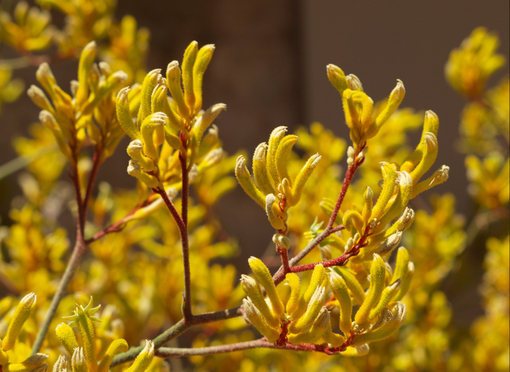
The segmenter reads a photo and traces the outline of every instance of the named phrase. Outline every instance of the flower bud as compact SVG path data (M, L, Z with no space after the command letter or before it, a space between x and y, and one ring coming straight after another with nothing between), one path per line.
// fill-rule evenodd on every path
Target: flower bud
M73 354L75 349L79 347L74 332L70 326L64 323L60 323L56 328L56 333L57 337L62 345L66 350L71 357Z
M127 152L130 157L134 160L140 164L144 171L148 172L152 172L157 169L153 161L149 158L143 155L142 151L143 145L141 141L137 139L130 142L127 148Z
M202 107L202 87L203 77L206 70L212 58L215 48L214 44L209 44L202 47L198 52L193 68L193 90L195 98L194 110L192 111L195 113L199 111Z
M400 243L402 239L403 232L401 231L396 231L395 233L391 235L385 240L381 243L380 243L376 249L376 253L380 255L385 255L393 251Z
M362 84L360 80L357 76L353 74L350 74L346 76L347 84L348 84L348 88L352 90L353 91L359 91L363 92L363 89Z
M320 154L316 154L311 156L295 178L294 184L292 188L292 197L289 204L292 206L297 204L300 199L303 189L308 179L313 172L317 166L321 158Z
M244 156L240 155L237 159L236 163L235 174L238 181L241 186L248 196L249 196L261 206L265 209L266 205L266 199L262 192L256 187L247 168L245 164L246 162Z
M256 185L265 195L270 194L276 194L276 190L273 185L269 176L267 168L266 158L267 148L266 142L259 144L255 150L253 157L253 173Z
M279 209L278 205L276 202L276 197L272 194L267 194L265 200L265 208L268 219L272 227L278 230L284 230L286 227L285 223L281 217L283 213Z
M108 372L110 365L114 358L117 354L125 352L128 350L128 346L127 342L123 339L117 339L112 341L98 367L97 372Z
M14 314L12 317L8 327L7 332L2 342L2 347L5 352L12 349L14 345L24 323L28 318L35 307L36 303L36 296L34 293L30 293L22 298L16 309Z
M269 270L265 264L258 258L251 256L248 261L250 267L255 276L265 289L268 297L270 299L274 313L279 317L284 313L284 307L280 299L277 294L276 288Z
M167 80L167 84L170 92L177 105L179 115L189 121L190 112L188 107L184 101L184 95L181 86L181 72L178 61L173 61L168 64L166 72Z
M328 78L331 83L337 90L340 94L342 96L344 90L348 88L347 80L345 75L343 71L337 66L332 64L330 64L326 66L327 70L327 74Z
M144 79L142 85L140 96L140 107L138 113L137 122L139 127L151 113L151 108L152 94L154 90L158 84L162 83L161 69L154 69L147 74Z
M290 240L287 236L280 234L274 234L272 239L275 244L287 250L290 248Z
M264 318L260 311L253 304L250 299L243 299L243 307L246 317L251 324L256 327L263 336L270 342L276 342L279 337L279 332L275 328L269 327L266 323Z
M371 342L378 341L385 339L393 334L397 330L398 330L403 323L405 319L406 315L406 306L402 303L398 302L392 310L393 315L391 319L380 327L372 331L356 336L353 340L353 346L363 345Z
M355 316L355 322L360 325L366 322L369 316L370 311L378 302L385 285L385 268L384 261L378 254L374 254L374 258L371 265L370 274L370 284L368 292L366 297L363 303L358 310Z
M268 144L267 157L267 168L270 175L275 183L275 184L279 184L281 181L278 172L276 162L276 155L278 147L280 142L284 137L288 127L282 126L276 128L271 132Z
M341 331L347 336L349 335L351 329L352 323L351 315L352 311L352 307L351 298L346 284L343 278L334 271L329 272L329 280L332 291L338 301L340 305L340 322L339 326Z
M30 85L32 86L27 90L28 97L29 96L35 104L43 110L47 110L49 112L53 115L55 115L55 112L51 104L48 99L44 93L41 89L34 85Z
M155 351L153 342L148 339L144 348L141 352L136 358L134 362L125 372L144 372L149 366L154 356Z

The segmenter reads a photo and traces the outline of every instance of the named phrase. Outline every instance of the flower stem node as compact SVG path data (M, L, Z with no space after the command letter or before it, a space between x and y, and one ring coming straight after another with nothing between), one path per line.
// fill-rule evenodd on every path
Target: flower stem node
M287 250L290 248L290 240L287 236L280 234L274 234L272 239L275 244Z

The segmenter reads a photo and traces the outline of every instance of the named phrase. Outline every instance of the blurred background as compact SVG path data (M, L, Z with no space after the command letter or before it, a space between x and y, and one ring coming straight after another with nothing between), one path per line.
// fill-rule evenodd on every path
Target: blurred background
M498 33L501 41L499 52L509 58L509 1L400 1L384 2L287 0L275 1L262 0L252 1L204 0L189 1L119 0L116 13L118 19L127 14L135 15L139 25L150 30L150 50L147 60L147 69L164 68L171 60L181 60L183 51L192 39L200 44L215 43L216 50L204 80L204 107L219 102L225 102L229 108L216 121L226 151L231 154L242 148L251 153L258 144L267 140L270 132L276 126L288 126L291 133L295 128L318 121L336 134L348 139L348 131L343 118L340 96L327 80L325 65L332 63L359 77L367 93L376 101L386 98L398 79L403 80L407 93L401 107L410 107L421 112L430 109L437 113L441 123L439 135L440 148L437 163L450 165L450 180L433 191L440 193L453 192L457 199L457 210L469 219L474 213L474 206L468 195L464 156L456 151L460 114L466 102L446 82L443 71L450 52L479 25ZM247 272L246 257L263 253L270 242L272 231L259 207L239 189L226 196L217 210L224 229L239 241L243 253L237 260L240 272ZM39 109L24 95L15 102L4 106L0 118L0 165L17 157L10 143L18 135L27 135L27 126L37 120ZM480 313L476 281L464 291L456 291L454 281L447 282L446 290L452 303L456 321L469 323ZM133 188L136 181L125 172L129 156L122 150L128 142L125 138L114 157L109 158L99 172L98 179L110 182L113 187ZM20 194L16 172L0 181L0 207L2 223L9 225L8 211L13 197ZM69 60L51 64L58 82L69 81L75 77L77 61ZM463 259L475 273L480 273L484 249L465 251ZM35 83L36 66L14 70L14 77L24 79L26 88ZM0 58L13 58L17 54L4 45L0 49ZM493 85L509 72L507 65L487 83ZM63 23L63 17L52 11L57 27ZM0 2L3 9L16 5L14 0ZM417 143L420 133L416 132L414 137Z

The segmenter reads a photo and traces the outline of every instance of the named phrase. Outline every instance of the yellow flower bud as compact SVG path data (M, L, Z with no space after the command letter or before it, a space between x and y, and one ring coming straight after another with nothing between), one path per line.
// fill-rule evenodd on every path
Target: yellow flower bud
M267 325L265 320L266 320L258 309L253 304L250 299L243 299L243 308L245 312L246 317L251 324L270 342L272 343L277 341L279 338L279 330L278 330Z
M277 230L281 230L285 229L285 223L282 218L282 213L279 209L278 205L276 202L276 197L272 194L267 194L265 200L265 208L267 216L271 226Z
M322 308L326 300L326 288L322 286L318 286L315 291L309 302L306 310L303 316L302 316L296 321L292 323L289 328L289 331L293 333L300 333L308 327L314 322Z
M405 88L401 80L397 80L397 85L390 94L386 107L380 113L375 120L375 130L370 135L371 138L376 135L382 126L391 116L398 108L404 98L405 94Z
M400 301L405 295L408 291L410 286L415 269L413 262L409 262L407 266L407 270L404 274L403 272L401 279L402 279L402 283L398 292L395 296L393 300L396 301Z
M326 66L327 70L327 74L328 78L331 83L337 90L340 94L341 97L344 91L344 90L348 88L347 80L345 75L343 71L337 66L332 64L330 64Z
M227 105L220 103L211 106L206 110L204 114L199 117L194 124L191 132L192 136L192 151L198 152L202 139L203 135L206 130L223 110L226 110Z
M368 293L363 303L358 310L355 316L355 322L360 325L366 322L369 316L370 311L377 303L385 286L385 266L384 261L378 254L374 254L374 258L371 265L370 274L370 284L369 288Z
M94 41L90 41L84 48L81 53L78 70L78 88L76 92L76 107L81 108L83 104L87 101L88 95L88 79L89 71L93 63L96 56L96 44Z
M321 338L326 331L330 328L330 317L329 312L326 307L322 307L320 311L309 330L305 332L296 334L290 334L288 337L289 342L293 344L298 345L302 343L314 343Z
M143 122L140 129L143 141L143 148L144 154L155 162L159 159L159 155L157 147L161 145L164 141L165 137L165 126L168 119L166 115L162 112L158 112L147 116Z
M344 335L348 336L350 332L352 324L351 313L352 315L352 307L351 298L346 284L342 277L334 271L329 272L329 279L332 291L338 301L340 305L340 322L339 326Z
M379 316L388 305L395 296L399 290L401 286L402 280L398 279L384 289L382 293L379 301L377 305L371 310L368 318L368 322L372 322L375 318Z
M343 219L343 223L346 229L349 230L356 229L357 232L363 233L364 222L362 216L358 211L354 210L348 210L344 215Z
M366 295L361 285L352 272L348 269L344 267L339 267L337 266L332 269L343 278L347 286L351 292L355 300L361 305L365 300Z
M198 43L194 41L185 49L182 65L182 77L184 92L184 98L190 112L190 116L192 117L195 105L195 100L193 76L193 67L194 67L198 52Z
M215 48L214 44L210 44L202 47L198 52L195 63L193 67L193 88L195 99L195 103L193 113L197 113L202 107L202 85L204 73L208 66L212 58Z
M290 296L286 306L286 310L287 314L292 315L297 309L299 305L300 297L300 281L298 276L294 273L289 273L286 275L286 279L291 289Z
M158 179L154 176L146 173L141 170L140 166L136 161L132 160L130 160L127 170L127 173L132 176L135 177L145 184L150 188L155 189L159 187L160 183Z
M71 357L73 354L75 349L79 347L74 332L70 326L64 323L60 323L56 328L56 333L57 337L62 345L66 350Z
M450 167L444 165L439 169L430 177L426 180L414 185L413 189L409 198L412 199L422 192L427 190L435 186L445 182L449 178L449 173Z
M32 86L26 91L28 95L37 106L44 110L46 110L52 114L54 117L55 113L55 112L51 104L48 99L44 93L41 89L34 85L30 85Z
M266 199L264 195L255 185L247 168L245 164L246 162L244 156L240 155L237 159L236 163L235 174L238 181L241 186L248 196L249 196L255 201L263 208L266 209Z
M320 154L316 154L311 156L295 178L294 184L292 188L292 197L289 204L292 206L297 204L299 201L304 187L308 179L317 166L317 165L321 158Z
M298 138L296 135L289 135L284 137L283 137L278 146L275 157L276 165L277 170L280 181L286 178L291 184L291 180L287 169L289 161L293 146L297 142Z
M15 343L21 329L24 323L28 318L35 307L36 303L36 296L34 293L30 293L22 298L16 309L14 314L12 317L8 327L7 332L2 342L2 347L5 352L12 349Z
M166 74L167 78L167 82L168 88L177 106L179 114L183 119L189 120L190 113L188 107L184 101L184 95L182 91L181 84L181 72L178 61L173 61L168 64Z
M261 143L256 147L253 157L253 164L252 166L255 182L257 186L265 195L270 194L276 194L276 190L273 185L269 176L266 161L266 157L267 143Z
M381 243L377 246L375 253L379 254L380 255L384 255L388 254L398 247L402 239L402 235L403 235L402 231L396 231L396 232L392 234Z
M149 366L154 356L154 343L148 339L144 348L140 354L136 358L134 362L125 372L144 372Z
M371 330L366 333L356 336L353 340L353 346L357 346L365 344L376 341L382 340L392 335L402 325L405 320L406 314L406 306L402 303L398 302L392 310L392 315L391 319L375 330Z
M140 100L140 107L138 113L137 121L139 128L145 120L151 113L151 106L152 94L154 90L163 80L161 74L161 69L154 69L147 74L144 79L142 84Z
M272 309L279 318L284 312L284 307L280 299L277 294L276 288L274 283L270 272L266 265L259 259L251 256L248 261L250 267L255 276L265 289L268 297L270 300L272 305Z
M243 274L241 277L241 285L244 291L251 300L254 305L261 313L265 320L268 325L274 328L279 327L280 322L278 316L274 314L268 306L265 300L261 290L255 279L252 278Z
M105 354L98 367L97 372L108 372L111 363L113 359L117 354L125 352L128 350L128 346L127 342L123 339L117 339L112 342L108 348Z
M276 156L277 150L281 141L284 137L288 127L282 126L276 128L271 132L268 144L267 157L267 167L268 171L276 185L277 183L278 185L281 181L279 177L276 161Z
M130 157L134 160L138 162L144 171L149 172L155 171L156 167L152 159L148 158L149 157L144 156L142 152L143 146L142 142L139 140L131 141L127 148L127 152Z
M272 239L275 244L287 250L290 248L290 240L287 236L280 234L274 234Z
M413 181L413 184L417 184L421 177L428 171L435 161L437 157L438 151L438 144L436 136L432 133L426 133L424 137L423 156L419 164L412 170L410 174Z
M425 135L432 133L436 138L438 132L439 124L439 120L437 115L433 111L429 110L425 112L424 125L421 138L419 143L415 150L401 166L399 171L411 172L416 166L423 156L424 149L425 143Z
M396 168L393 164L382 162L381 165L381 169L383 176L384 182L382 190L376 203L372 210L371 219L375 219L379 220L382 216L387 205L393 195L394 189L396 185L397 179L397 172Z
M133 121L131 114L130 106L130 102L128 96L130 91L131 90L127 87L120 90L117 96L116 103L116 111L119 124L126 133L132 140L136 139L140 137L139 129L138 128Z

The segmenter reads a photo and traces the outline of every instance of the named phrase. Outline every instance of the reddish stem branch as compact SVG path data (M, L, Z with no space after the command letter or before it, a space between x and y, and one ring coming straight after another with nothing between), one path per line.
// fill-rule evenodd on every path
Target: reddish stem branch
M190 273L189 250L189 245L187 227L166 193L164 189L154 189L154 192L158 193L162 197L167 208L170 212L178 226L180 234L182 249L184 273L184 282L185 288L183 302L183 314L185 323L188 324L192 323L191 300L191 286ZM184 205L184 199L180 202Z
M196 348L159 348L155 354L160 357L166 358L171 357L180 357L202 355L210 355L259 348L264 348L310 352L321 352L330 355L346 350L344 345L334 348L323 345L309 344L294 345L288 342L281 345L269 342L264 338L256 340L225 345Z
M90 199L92 192L93 185L94 185L98 170L101 163L101 154L102 150L100 150L96 145L93 158L93 163L88 182L84 199L83 204L83 208L85 212L88 207L88 203ZM86 213L83 217L85 219L82 221L83 227L85 224Z
M278 244L276 248L281 257L283 273L283 276L287 276L285 275L290 272L288 250L280 246Z
M294 266L290 268L291 272L300 272L305 271L312 270L319 264L325 267L341 266L345 265L350 258L359 255L360 249L366 246L366 241L370 233L370 227L367 227L363 235L359 240L350 250L339 257L326 261L298 266Z

